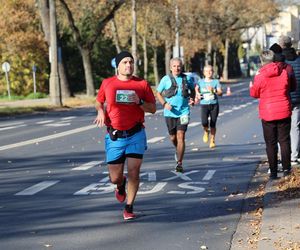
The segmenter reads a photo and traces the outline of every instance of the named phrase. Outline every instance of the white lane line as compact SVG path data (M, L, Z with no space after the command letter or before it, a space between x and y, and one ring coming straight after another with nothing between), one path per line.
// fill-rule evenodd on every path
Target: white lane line
M211 180L216 171L217 170L208 170L205 176L204 176L202 180L205 181Z
M34 185L22 191L15 194L16 195L33 195L49 187L54 185L60 181L58 180L54 181L44 181Z
M51 124L47 124L44 126L53 127L57 127L68 126L72 124L70 123L55 123Z
M7 145L3 146L0 147L0 151L19 147L27 145L34 144L40 142L54 139L69 135L73 134L78 133L92 129L97 127L94 125L89 125L87 126L63 132L56 134L38 138L25 141Z
M21 125L6 127L0 128L0 131L8 130L22 127L26 126L28 125L23 124L25 125Z
M13 126L24 124L24 122L10 122L12 123L1 124L0 127L4 127Z
M154 137L152 138L148 140L147 139L147 143L155 143L160 141L166 138L167 137Z
M79 166L71 169L72 170L87 170L98 165L100 165L104 162L102 161L93 161L86 163Z
M46 120L44 121L36 122L36 124L44 124L53 122L55 120Z
M61 118L61 120L66 120L75 119L77 117L75 116L71 116L67 117Z
M190 127L195 127L202 124L200 123L202 122L195 122L191 123L187 126Z
M224 111L222 112L224 113L230 113L234 110L226 110Z

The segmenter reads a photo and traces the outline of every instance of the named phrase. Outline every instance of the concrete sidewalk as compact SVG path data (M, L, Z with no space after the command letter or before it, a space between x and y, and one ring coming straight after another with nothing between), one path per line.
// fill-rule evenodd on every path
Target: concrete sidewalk
M21 100L5 101L1 101L0 103L0 107L25 107L40 106L44 106L51 105L51 101L50 98L40 98L38 99L27 99Z
M258 245L258 250L271 250L275 249L298 250L300 249L300 198L294 198L289 195L289 192L285 192L291 197L284 197L284 200L281 201L279 197L280 191L277 187L279 180L273 181L269 180L266 186L265 190L264 203L264 207L262 217L262 222L260 235Z

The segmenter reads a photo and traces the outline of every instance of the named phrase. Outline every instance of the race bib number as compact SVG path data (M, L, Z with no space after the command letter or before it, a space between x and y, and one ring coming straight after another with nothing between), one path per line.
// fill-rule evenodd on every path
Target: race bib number
M203 99L208 101L213 100L215 99L215 95L212 93L207 93L203 94Z
M187 125L189 122L189 115L184 115L180 117L180 121L181 125Z
M129 103L133 103L134 101L133 96L135 95L135 91L133 90L117 90L116 93L116 102L118 103L122 103L124 104Z

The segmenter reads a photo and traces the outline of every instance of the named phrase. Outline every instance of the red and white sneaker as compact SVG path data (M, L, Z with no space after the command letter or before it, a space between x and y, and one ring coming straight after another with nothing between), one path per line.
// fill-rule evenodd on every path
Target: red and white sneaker
M132 220L136 218L136 216L133 212L132 205L131 208L129 208L128 210L127 205L123 211L123 216L124 220Z
M126 197L126 188L125 190L126 184L126 176L123 176L123 184L115 189L115 196L117 200L121 203L125 201Z

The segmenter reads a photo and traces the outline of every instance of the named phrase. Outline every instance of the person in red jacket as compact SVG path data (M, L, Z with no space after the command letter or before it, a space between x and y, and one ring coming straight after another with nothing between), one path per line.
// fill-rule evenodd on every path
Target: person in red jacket
M259 117L261 118L264 138L266 145L266 150L271 174L270 175L270 179L278 179L277 173L278 163L277 155L278 153L278 143L280 143L282 164L285 176L289 175L291 171L291 163L290 158L291 150L290 139L291 117L291 104L290 93L291 89L289 77L285 64L281 62L273 62L274 58L274 52L270 50L262 52L261 56L262 66L254 78L254 83L250 82L250 97L259 98Z

